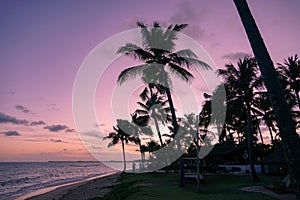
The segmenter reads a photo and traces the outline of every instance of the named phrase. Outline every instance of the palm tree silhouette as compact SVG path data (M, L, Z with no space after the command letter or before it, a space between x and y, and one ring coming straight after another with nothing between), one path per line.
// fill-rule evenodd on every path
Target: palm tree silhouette
M284 88L289 91L290 90L293 92L297 100L299 110L300 108L300 99L299 95L300 89L300 61L298 58L297 54L293 57L294 56L288 57L287 61L286 59L285 59L283 64L278 63L278 66L277 71L279 72Z
M117 125L115 126L113 126L114 132L110 132L108 136L103 138L104 140L109 139L113 140L108 144L108 148L109 147L113 146L121 142L122 146L123 156L124 167L123 170L125 173L126 169L126 165L125 148L125 144L129 143L130 142L134 142L136 141L134 137L127 133L127 131L123 131L120 127L123 123L124 125L125 120L117 119Z
M269 95L275 114L278 126L280 131L279 132L282 139L283 148L288 162L289 174L293 183L293 187L297 197L297 199L300 199L300 172L299 168L300 164L300 141L299 136L296 132L294 121L293 121L290 110L286 101L284 95L283 89L279 81L274 65L266 47L253 17L246 1L247 0L234 0L235 4L244 27L253 51L256 58Z
M158 95L158 92L154 93L152 92L151 91L152 95L149 95L149 90L147 86L140 95L141 98L143 102L136 102L140 105L141 109L137 109L135 112L145 117L152 118L154 121L157 133L158 134L161 146L164 146L160 130L158 123L158 121L162 122L164 125L168 120L169 122L171 118L169 114L170 110L169 107L166 107L167 101L166 99L165 101L163 96Z
M121 72L118 78L118 83L122 84L129 79L135 78L138 75L142 75L142 80L149 84L154 84L163 86L165 92L169 103L172 119L172 125L176 134L178 131L178 125L174 106L170 89L171 81L167 70L188 83L194 76L186 69L211 69L209 65L198 59L196 54L189 49L185 49L174 52L175 48L175 42L177 39L177 33L187 27L187 24L171 25L165 30L160 26L158 22L153 22L153 27L149 29L146 25L141 22L136 23L141 29L143 44L143 48L133 43L128 43L118 49L117 53L127 55L144 63L142 64L128 68ZM184 186L183 164L180 164L180 186ZM181 149L179 145L177 149Z
M240 101L241 103L240 111L242 114L245 110L247 119L246 123L247 125L247 134L248 148L249 162L251 170L252 175L254 180L259 180L255 168L254 164L253 145L253 122L252 118L253 114L251 106L253 104L254 94L254 90L261 89L263 85L261 77L257 75L258 71L257 64L254 58L245 57L242 61L240 58L237 65L237 69L233 64L227 64L224 70L222 69L219 70L219 74L225 79L225 87L232 89L228 96L227 102L234 101Z
M276 127L275 115L273 109L272 109L270 100L268 96L267 92L263 91L258 91L257 93L256 91L255 101L253 102L256 108L258 108L259 109L255 111L260 115L262 121L264 121L264 122L267 127L268 128L272 144L274 144L274 139L273 132L277 132Z
M139 145L139 149L141 154L142 165L140 166L144 167L144 162L145 158L143 146L142 147L140 136L143 134L150 136L154 135L153 134L151 129L148 125L147 127L149 120L149 116L146 115L142 116L138 116L136 111L135 113L131 114L132 123L131 123L127 121L125 122L126 124L126 130L130 130L131 131L131 135L135 138L134 142Z

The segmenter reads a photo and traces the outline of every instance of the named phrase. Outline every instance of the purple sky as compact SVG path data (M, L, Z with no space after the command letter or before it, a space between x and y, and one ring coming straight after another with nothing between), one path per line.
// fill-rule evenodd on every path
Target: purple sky
M241 56L252 53L249 44L232 0L206 0L182 1L178 0L158 1L40 1L19 1L1 0L0 5L0 91L1 98L0 107L0 161L35 161L58 160L88 160L92 159L81 143L75 130L72 113L72 91L77 71L85 58L95 46L111 36L120 32L136 27L136 21L141 20L149 24L155 19L165 25L172 23L188 23L189 27L183 32L196 40L208 51L218 68L231 61L234 63ZM300 38L300 2L296 0L279 1L269 0L260 1L248 0L249 4L272 58L275 63L280 62L287 57L300 52L299 42ZM115 83L115 78L100 83L110 85ZM111 124L104 129L111 131Z

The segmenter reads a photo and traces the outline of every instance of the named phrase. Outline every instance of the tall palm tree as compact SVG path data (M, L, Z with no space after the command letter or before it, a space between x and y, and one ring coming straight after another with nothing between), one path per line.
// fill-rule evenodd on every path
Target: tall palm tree
M170 111L169 107L166 107L167 101L168 100L164 100L163 96L159 96L158 92L154 93L153 94L153 90L149 96L149 90L147 86L140 95L141 98L143 102L136 102L140 105L141 109L136 109L138 110L134 111L142 116L150 118L151 117L154 121L156 129L160 142L161 146L165 146L164 145L158 122L158 121L162 122L164 124L168 121L170 121L170 117L169 113ZM151 87L150 90L151 92Z
M299 94L300 90L300 61L298 58L297 54L293 57L294 56L288 57L287 61L286 59L285 59L283 64L278 63L278 66L277 71L279 72L280 76L283 80L285 84L283 85L286 89L291 90L294 94L297 100L298 107L300 110L300 98Z
M120 124L124 123L124 120L118 119L117 121L117 125L115 126L113 126L114 132L110 132L108 136L103 138L104 140L108 139L112 140L109 144L108 142L108 147L114 146L120 142L121 142L123 154L123 158L124 166L123 170L125 173L126 169L126 165L125 148L125 144L129 143L130 142L134 142L135 140L135 138L133 137L125 131L124 131L120 128Z
M133 43L128 43L118 49L117 53L127 55L144 63L142 64L128 68L121 72L118 78L118 83L121 84L130 79L134 78L138 75L142 75L142 79L148 84L157 84L163 86L164 90L166 93L170 108L172 119L172 125L176 134L178 131L178 125L174 106L171 94L170 87L171 83L168 71L185 81L188 82L194 77L187 69L211 69L209 65L197 58L196 54L189 49L185 49L174 52L175 50L175 42L177 39L177 33L187 27L187 24L171 25L164 30L157 21L153 23L153 27L149 29L146 25L141 22L136 23L141 29L143 48ZM180 186L184 186L184 175L182 162L180 162L180 178L179 182ZM177 149L181 149L179 145Z
M280 135L282 139L283 148L286 156L289 169L289 174L293 183L294 190L298 199L300 199L300 172L299 168L300 164L300 141L295 129L295 125L291 115L291 113L287 103L284 97L283 89L279 81L274 65L266 47L253 17L246 1L247 0L234 0L237 9L246 32L251 46L255 56L258 62L260 70L270 97L271 102L274 110L280 132Z
M261 78L257 75L258 71L257 64L254 58L245 57L243 60L239 59L238 63L236 68L233 64L227 64L224 69L220 69L219 74L224 78L226 87L231 89L231 90L227 99L227 102L233 101L233 102L237 101L241 101L240 113L246 112L247 122L246 120L247 128L247 139L249 160L252 176L254 180L259 180L255 168L254 164L253 145L253 122L252 117L253 115L251 105L253 104L254 90L262 88L263 83Z

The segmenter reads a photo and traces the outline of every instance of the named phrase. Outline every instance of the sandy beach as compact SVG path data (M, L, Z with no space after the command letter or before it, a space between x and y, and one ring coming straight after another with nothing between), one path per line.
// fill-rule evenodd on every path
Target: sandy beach
M31 200L65 200L84 199L88 199L98 197L102 197L111 190L108 187L117 183L118 181L118 177L120 176L120 172L114 172L112 173L106 174L95 178L67 184L42 189L22 196L17 198L17 200L22 200L26 199Z

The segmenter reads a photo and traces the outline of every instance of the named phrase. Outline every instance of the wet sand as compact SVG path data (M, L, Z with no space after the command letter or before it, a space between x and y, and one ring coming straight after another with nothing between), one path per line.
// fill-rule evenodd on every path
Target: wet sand
M73 183L63 184L65 185L55 186L51 187L42 189L22 196L17 198L17 200L22 200L26 199L31 200L70 200L79 199L83 200L98 197L102 197L110 191L109 187L118 183L118 179L120 175L120 172L115 172L107 174L98 177Z

